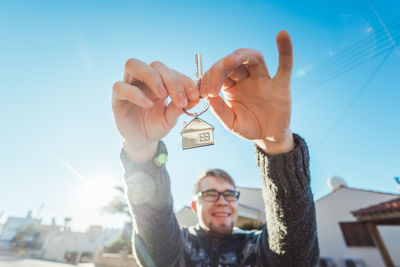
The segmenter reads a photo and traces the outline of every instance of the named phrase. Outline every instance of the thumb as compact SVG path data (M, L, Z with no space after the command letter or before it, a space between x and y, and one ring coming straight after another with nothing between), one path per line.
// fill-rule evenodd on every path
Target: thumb
M276 39L278 48L279 56L279 63L275 79L279 80L282 83L286 85L290 85L291 74L293 65L293 49L291 39L289 35L286 31L282 31L280 32L279 32Z
M165 117L168 124L171 128L175 126L179 117L183 112L182 108L179 108L171 101L166 108L165 113Z
M221 96L217 96L215 97L211 97L210 99L210 103L211 109L212 111L226 128L230 131L232 131L234 125L235 119L235 115L234 113Z

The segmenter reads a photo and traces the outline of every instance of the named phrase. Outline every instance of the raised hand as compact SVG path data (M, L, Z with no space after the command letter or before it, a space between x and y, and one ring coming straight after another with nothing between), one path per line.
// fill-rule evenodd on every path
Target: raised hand
M268 154L277 154L289 151L293 148L293 139L290 127L291 111L291 95L290 84L293 61L293 55L291 39L286 31L282 31L277 36L277 43L279 54L279 65L275 77L271 77L266 66L263 56L259 51L250 49L239 49L216 62L204 75L201 85L201 95L210 97L211 107L213 111L226 128L244 139L253 140ZM219 95L222 90L223 98Z
M123 146L125 151L132 160L138 162L146 162L152 158L156 152L158 143L160 139L167 135L176 123L179 116L183 113L182 108L189 109L194 106L199 102L199 90L192 80L188 77L176 71L169 68L160 62L154 62L149 65L137 59L131 59L126 62L124 73L124 81L117 82L114 84L112 96L112 106L117 127L121 135L124 139ZM167 105L167 97L170 96L171 102Z

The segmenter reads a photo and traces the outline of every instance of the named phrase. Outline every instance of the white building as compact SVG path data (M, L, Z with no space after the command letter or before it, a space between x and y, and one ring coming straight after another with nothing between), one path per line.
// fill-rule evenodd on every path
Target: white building
M182 209L177 212L176 213L176 217L180 227L186 227L197 224L198 220L196 215L193 211L191 207L187 206L184 206Z
M345 184L338 184L332 192L316 201L316 212L320 253L320 257L330 257L339 267L343 266L343 259L348 258L362 259L368 267L376 267L385 266L377 247L359 246L347 246L344 235L341 228L340 223L351 222L357 222L351 212L373 205L400 197L400 194L392 194L352 188L347 187ZM395 265L400 265L400 255L398 252L400 248L400 226L379 226L378 228L387 249Z
M256 225L263 225L265 222L265 218L266 218L265 214L264 201L261 193L261 189L257 188L237 187L237 189L240 193L238 213L239 216L238 221L238 226L242 226L248 223L252 223Z
M2 230L0 233L0 247L8 247L15 236L19 230L28 225L33 223L35 221L32 217L31 211L29 211L26 217L8 217L8 218L5 224L3 225Z
M44 238L41 250L41 258L48 260L58 261L62 262L66 261L71 263L86 262L91 261L95 253L100 247L104 247L110 244L122 230L109 229L103 230L101 226L92 226L85 232L57 231L49 231Z

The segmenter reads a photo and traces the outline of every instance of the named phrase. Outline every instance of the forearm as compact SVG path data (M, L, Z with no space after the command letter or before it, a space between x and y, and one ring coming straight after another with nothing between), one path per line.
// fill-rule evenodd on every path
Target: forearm
M309 161L308 151L305 143L299 136L295 136L295 146L293 150L287 153L273 156L268 156L258 148L256 153L263 186L263 194L266 210L267 232L264 233L263 239L264 253L269 254L266 258L271 259L276 266L312 266L316 264L318 257L318 245L315 216L315 209L310 184Z
M254 140L255 145L268 155L276 155L286 153L291 151L294 147L294 143L292 131L288 128L283 138L279 141L272 137L267 137L266 139L262 139Z
M171 264L179 255L182 248L182 241L180 230L173 209L172 197L170 190L170 180L165 165L157 166L152 160L142 164L136 164L131 161L126 153L123 150L121 157L125 170L125 175L126 191L130 209L133 220L133 233L139 236L146 251L142 251L141 246L134 242L134 248L138 258L143 259L145 254L148 253L157 266L166 266ZM164 146L161 142L159 146Z
M125 152L128 159L134 163L139 164L143 164L148 162L152 160L157 152L159 141L150 141L146 143L139 146L135 146L125 140L123 143L123 149Z

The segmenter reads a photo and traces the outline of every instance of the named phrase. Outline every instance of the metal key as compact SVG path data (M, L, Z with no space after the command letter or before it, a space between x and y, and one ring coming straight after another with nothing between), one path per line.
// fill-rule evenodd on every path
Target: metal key
M200 53L196 53L195 60L196 64L196 68L197 72L195 76L196 84L200 89L201 81L201 80L203 76L203 72L202 57Z
M204 146L213 145L214 143L214 133L213 135L214 127L198 117L205 112L206 112L210 104L208 97L207 100L207 105L203 111L199 113L193 113L187 112L184 108L183 110L186 114L194 117L194 119L188 123L189 124L184 123L184 127L181 132L182 138L182 149L186 149ZM203 75L202 57L201 54L197 53L195 59L197 72L195 76L196 85L200 88L201 82Z

